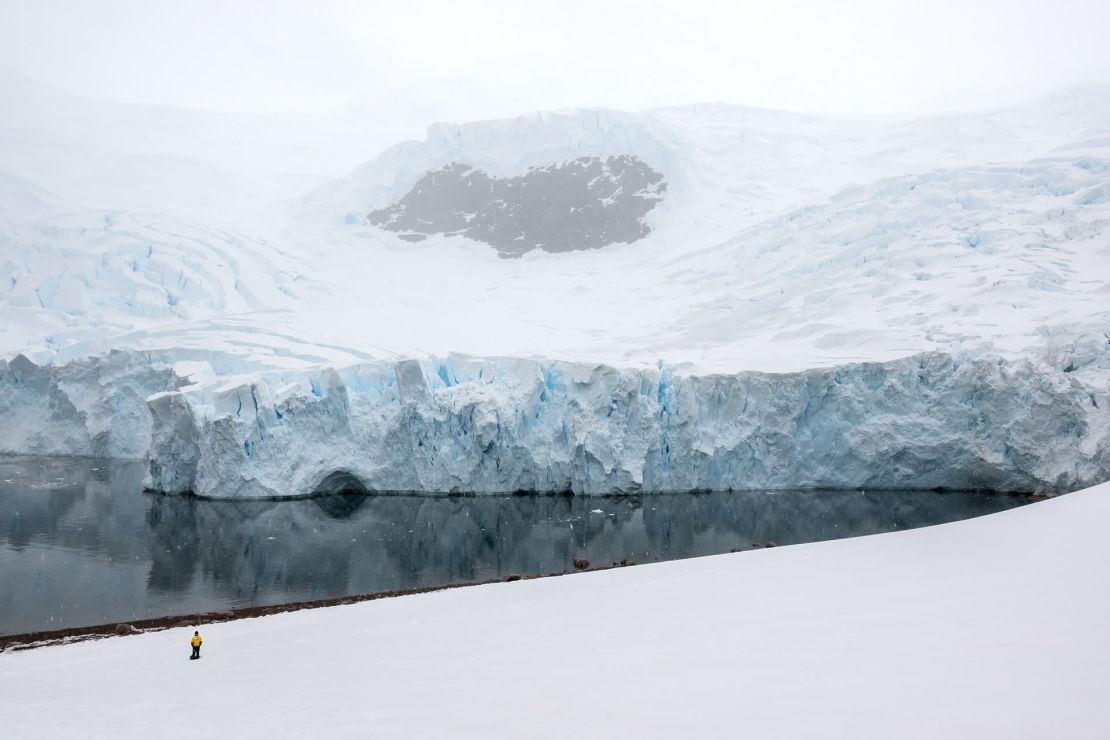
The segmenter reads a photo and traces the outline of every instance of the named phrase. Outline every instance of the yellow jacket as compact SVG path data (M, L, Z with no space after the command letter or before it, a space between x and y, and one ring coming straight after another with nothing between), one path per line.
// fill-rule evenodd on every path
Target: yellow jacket
M202 638L198 635L194 635L190 641L192 647L199 647L202 643Z

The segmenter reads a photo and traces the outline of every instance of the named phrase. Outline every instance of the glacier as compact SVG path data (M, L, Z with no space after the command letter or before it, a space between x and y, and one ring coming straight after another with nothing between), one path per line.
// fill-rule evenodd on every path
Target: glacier
M147 397L182 382L171 366L150 364L145 357L115 350L109 354L56 365L38 365L23 355L0 361L0 417L5 421L0 427L0 452L101 457L124 459L142 459L148 455L152 421L147 405Z
M489 493L532 491L594 495L651 491L800 488L942 488L1065 492L1110 476L1110 344L1080 346L1061 368L929 352L885 363L863 363L787 373L690 374L665 366L636 370L584 363L462 356L247 374L241 379L191 383L166 362L121 352L58 366L39 366L22 357L0 365L1 411L25 431L0 437L4 450L149 459L148 489L217 498L302 496L349 486L360 490Z
M601 365L453 356L440 360L362 364L302 378L260 376L240 384L182 389L155 395L149 402L153 423L149 488L218 497L307 495L328 488L339 476L371 491L426 491L484 493L530 491L584 494L771 488L934 488L1067 491L1110 477L1110 405L1064 373L1046 373L1027 362L1009 364L930 353L886 363L868 363L782 374L681 375L669 369L627 370ZM1110 371L1110 353L1104 349L1099 362Z
M190 139L172 151L142 125L176 116L50 98L76 118L129 120L149 164L171 153L179 163L145 196L116 156L125 142L45 126L33 147L23 132L38 102L24 89L0 115L0 250L0 452L106 456L147 461L152 490L222 498L296 496L347 487L377 491L611 493L733 488L926 487L1066 491L1110 479L1110 360L1110 89L1092 88L1049 97L1015 109L908 121L846 121L724 105L692 106L632 113L580 110L430 127L424 140L399 143L340 177L309 174L291 200L280 141L258 143L261 169L221 152L221 121L186 115L177 123ZM394 204L430 173L458 164L507 180L582 158L634 157L666 179L666 192L644 218L644 238L571 253L533 250L507 261L487 244L433 229L417 244L376 226L365 215ZM61 178L57 153L88 148L97 182ZM244 170L196 202L196 172Z

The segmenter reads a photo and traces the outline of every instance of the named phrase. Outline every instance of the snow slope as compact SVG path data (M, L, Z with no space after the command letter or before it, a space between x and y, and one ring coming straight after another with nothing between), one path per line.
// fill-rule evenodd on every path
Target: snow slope
M399 738L733 738L739 735L781 738L1104 738L1110 719L1103 689L1110 679L1110 593L1101 568L1110 556L1110 484L984 518L912 531L530 581L491 585L206 626L202 661L187 661L187 629L0 655L0 727L19 738L309 736Z
M436 366L459 356L508 368L479 405L487 416L537 413L511 386L532 366L585 365L607 378L586 393L604 406L609 381L666 370L685 382L714 386L752 371L778 374L776 403L804 422L806 403L793 374L831 367L863 378L872 362L890 369L934 353L957 365L997 367L998 379L1020 375L1002 418L1017 418L1023 408L1062 400L1053 438L1028 437L1033 449L1070 451L1055 461L1021 461L1004 430L985 449L976 433L983 389L1000 398L1006 380L976 381L941 393L934 404L882 404L883 381L857 395L868 423L934 428L864 457L876 465L850 479L815 472L791 484L863 485L913 459L894 485L939 480L930 467L952 443L964 446L967 462L939 484L980 481L1063 490L1105 478L1110 383L1110 88L1090 87L1052 96L1012 110L909 121L843 121L729 106L696 106L635 113L580 111L528 114L512 120L433 125L424 141L398 144L344 176L287 203L280 188L231 187L194 208L186 201L207 185L166 170L165 177L97 165L106 193L70 184L55 166L54 145L95 152L100 163L120 162L122 143L110 124L124 114L109 106L22 89L0 124L0 233L0 358L27 360L57 380L74 367L151 365L161 384L150 391L181 394L155 410L168 432L200 436L196 452L149 447L158 432L150 410L131 438L105 442L94 409L110 406L111 378L86 388L36 423L36 401L10 389L0 403L25 421L25 435L3 435L4 451L107 449L159 456L168 491L187 485L217 495L275 492L270 477L289 470L256 471L240 404L211 403L264 387L274 409L288 402L319 409L320 380L338 375L353 399L351 454L334 463L343 467L387 437L392 422L381 414L395 364L416 360L429 395L460 398L478 387L439 393ZM499 258L493 248L461 237L433 236L415 245L367 223L366 214L395 202L427 171L461 161L500 178L578 157L633 154L666 177L666 196L648 215L649 237L592 251ZM662 416L645 431L601 421L550 449L557 413L542 435L513 434L513 473L475 474L486 462L416 475L408 484L477 490L533 485L613 492L641 485L754 485L734 456L741 442L755 458L779 446L738 417L706 425L690 416L675 459L710 457L716 473L669 480L649 473L652 450L669 446ZM175 152L226 163L253 183L271 180L286 161L307 162L262 141L247 154L226 152L234 120L164 110L150 119L181 134L181 145L139 136L143 157ZM329 445L319 429L294 428L287 416L275 432L252 426L274 446L266 455L299 463L295 492L309 491L328 464L290 451ZM188 471L203 456L238 468L217 484L199 484ZM824 436L813 451L840 450L826 465L853 470L861 449ZM387 380L350 387L348 379L361 373ZM365 471L374 487L402 482ZM163 206L176 189L182 194L181 208ZM741 397L726 395L725 408L744 408ZM58 120L95 122L85 131ZM66 193L54 196L35 176Z
M702 106L634 114L599 111L533 114L508 121L432 126L425 142L405 142L285 208L247 208L228 195L216 225L204 209L181 217L151 209L143 198L97 198L87 190L59 214L13 206L3 214L0 262L8 274L35 286L69 277L57 254L113 263L129 258L130 239L104 239L100 220L157 222L162 256L173 261L175 244L211 252L180 257L225 264L220 275L195 276L236 285L272 311L238 320L249 307L226 299L227 289L179 296L152 331L150 305L120 300L104 272L81 278L100 294L97 306L59 304L13 315L22 304L0 299L0 325L34 328L0 336L0 355L65 360L113 348L146 350L225 346L234 332L257 334L247 340L278 358L298 345L326 361L343 362L351 349L380 359L449 354L542 357L644 367L661 360L704 372L789 371L853 361L880 361L984 341L1003 353L1035 351L1047 332L1063 342L1107 325L1110 203L1110 88L1089 88L1037 101L1022 109L907 122L841 121L727 106ZM488 247L460 238L431 238L416 246L364 223L365 215L398 199L427 171L460 160L502 177L570 157L633 153L668 177L667 196L649 215L651 237L588 254L534 255L506 263ZM179 124L187 141L216 141L196 149L265 179L273 178L250 158L221 153L219 132L235 129L229 122ZM34 182L35 163L10 160L4 198L17 204L49 195ZM316 282L325 288L291 304L273 294L273 283ZM68 118L101 118L71 100L64 109ZM176 185L182 196L204 188L182 178ZM245 247L260 259L225 262ZM106 188L121 176L98 169ZM37 234L59 232L42 245Z
M289 306L312 293L316 282L282 247L157 213L134 210L94 210L67 203L19 178L0 174L0 194L6 213L0 213L0 313L0 343L27 351L39 342L49 357L52 349L62 345L78 355L106 351L128 345L119 335L140 327L154 330L220 314L246 314ZM242 274L266 275L249 283L239 278ZM290 270L275 267L274 261L284 259Z

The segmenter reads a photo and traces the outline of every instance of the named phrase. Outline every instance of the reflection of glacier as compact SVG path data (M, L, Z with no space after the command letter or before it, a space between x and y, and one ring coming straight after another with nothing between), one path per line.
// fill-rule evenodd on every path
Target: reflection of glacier
M341 495L286 501L214 501L140 493L141 464L82 460L0 459L0 632L14 632L262 604L571 570L574 556L602 566L627 558L642 562L726 552L772 540L782 545L935 524L1017 506L1021 498L983 494L876 491L798 492L625 496L602 500L567 496L457 497Z

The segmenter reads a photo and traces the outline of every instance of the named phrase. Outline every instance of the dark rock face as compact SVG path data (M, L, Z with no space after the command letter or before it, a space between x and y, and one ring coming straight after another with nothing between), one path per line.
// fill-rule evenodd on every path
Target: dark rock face
M634 156L622 155L607 158L585 157L555 165L533 168L518 177L498 179L464 164L454 163L425 175L400 201L389 207L369 213L369 223L400 234L406 241L419 241L431 234L460 235L495 246L502 257L516 257L535 248L550 252L596 249L620 242L631 243L651 232L642 219L662 198L667 186L662 175Z

